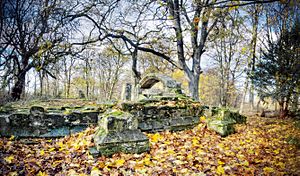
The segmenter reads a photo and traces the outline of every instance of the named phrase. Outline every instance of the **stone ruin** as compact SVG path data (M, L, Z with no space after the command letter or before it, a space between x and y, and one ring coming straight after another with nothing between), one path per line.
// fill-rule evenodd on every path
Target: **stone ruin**
M159 74L148 74L143 77L140 81L137 92L139 93L136 101L126 102L122 102L120 109L124 111L129 112L138 118L139 123L139 127L142 131L151 132L155 132L167 130L173 130L171 131L182 130L192 128L199 123L199 118L202 112L201 104L194 102L188 97L182 93L181 84L169 77L165 75ZM162 83L162 87L153 91L149 91L153 86L159 82Z
M215 107L210 109L209 107L206 107L204 111L204 116L206 117L206 121L208 128L216 132L223 137L225 137L235 132L234 125L235 124L239 124L246 123L246 117L242 115L241 116L238 112L234 112L229 110L225 108L217 108Z
M95 135L94 139L97 151L103 155L110 155L118 151L129 153L139 153L149 150L149 139L141 132L157 132L167 130L174 131L188 129L192 128L199 123L199 118L202 112L200 103L193 102L183 94L179 83L167 76L158 74L149 74L142 78L137 88L140 90L132 90L133 86L127 83L123 89L123 102L118 105L118 110L113 112L109 111L99 116L99 128ZM147 90L152 88L157 82L161 82L163 86L161 90L155 91L150 93ZM139 92L138 96L133 96L134 92ZM134 97L138 98L134 101L129 101Z
M33 106L29 109L11 109L8 111L0 112L0 136L8 137L12 135L18 137L61 137L75 133L81 131L85 129L90 125L97 124L98 120L98 114L104 112L105 110L104 106L66 107L53 107L45 108L41 106Z
M98 152L102 155L109 156L117 152L132 153L141 153L150 150L149 144L149 140L144 133L143 134L139 128L138 130L138 120L131 114L127 112L123 112L118 110L109 110L100 116L98 124L99 128L96 132L94 138L95 145Z
M98 125L99 127L94 136L95 147L90 150L95 155L102 155L109 156L116 152L135 153L141 153L149 150L149 140L143 132L158 132L167 130L174 131L190 129L199 124L201 116L207 116L206 121L208 128L213 130L222 136L226 136L234 132L234 124L239 123L244 123L247 118L237 113L221 108L210 108L194 101L182 93L181 87L180 83L165 75L157 74L148 74L142 78L138 86L135 87L127 83L124 87L122 94L122 102L118 104L100 105L77 107L61 107L45 108L41 106L33 106L29 109L15 109L0 113L0 136L8 137L12 135L19 137L61 137L84 130L90 125ZM162 83L160 89L150 90L158 83ZM133 94L138 93L138 95Z

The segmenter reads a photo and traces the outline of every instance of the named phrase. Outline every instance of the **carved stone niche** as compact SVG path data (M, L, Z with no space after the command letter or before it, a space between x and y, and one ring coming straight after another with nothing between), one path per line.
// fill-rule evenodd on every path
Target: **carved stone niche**
M182 94L181 84L167 75L150 73L152 74L148 74L143 77L142 78L139 83L139 99L167 99L177 97L177 96Z

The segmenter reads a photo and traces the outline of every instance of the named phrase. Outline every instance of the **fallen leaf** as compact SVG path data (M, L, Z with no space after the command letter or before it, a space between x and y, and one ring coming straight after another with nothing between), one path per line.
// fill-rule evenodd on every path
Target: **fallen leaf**
M273 173L274 171L274 169L270 167L266 167L264 168L263 169L264 173Z
M8 163L10 164L10 162L11 164L13 159L14 161L14 156L12 154L11 156L5 157L4 160Z
M217 174L221 175L225 174L224 167L223 169L222 165L219 165L217 168L217 172L216 170Z
M90 176L100 176L101 174L100 170L96 167L93 167L92 171L91 169L91 172Z
M45 172L39 171L37 175L35 176L47 176L49 175Z
M123 166L124 162L125 164L125 160L123 159L119 159L115 161L115 165L116 167L120 167Z

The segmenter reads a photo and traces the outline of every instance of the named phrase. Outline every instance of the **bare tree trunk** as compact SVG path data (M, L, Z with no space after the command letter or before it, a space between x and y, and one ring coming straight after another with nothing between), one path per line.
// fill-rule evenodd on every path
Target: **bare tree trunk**
M252 36L251 43L251 47L252 47L250 51L251 51L251 59L252 57L251 66L251 72L253 73L255 71L256 53L257 38L258 30L258 21L259 23L258 14L258 5L255 5L254 9L255 8L253 16ZM254 84L252 80L251 81L249 92L250 94L249 99L251 107L251 110L254 110Z
M39 73L40 85L40 95L38 96L42 97L43 95L43 86L44 88L43 83L43 77L42 72L37 72Z
M118 79L120 68L120 63L121 55L122 54L118 53L118 59L116 67L116 71L115 71L113 80L112 81L112 85L109 93L109 97L110 101L112 99L115 87L118 81ZM137 69L136 67L136 63L135 65L135 69ZM137 53L136 54L137 56ZM136 58L137 60L137 57Z
M140 89L139 91L139 82L141 78L141 75L137 68L138 50L136 47L132 53L132 69L134 81L134 85L132 91L133 91L132 96L132 100L137 100Z
M85 76L86 88L86 92L85 90L86 94L86 98L88 99L90 97L89 93L90 95L90 71L91 69L89 61L89 56L87 53L87 55L84 61L85 61L85 65L84 72Z
M67 76L67 84L66 97L69 98L70 96L71 80L71 77L70 70Z
M49 77L50 76L46 75L46 86L47 84L45 94L48 98L50 95L50 90Z
M36 98L37 94L37 80L35 75L34 77L34 95Z
M189 90L192 96L195 100L199 100L199 84L200 74L197 74L192 77L190 79L188 86L189 86Z
M279 103L279 117L281 118L285 118L287 115L287 109L283 100L282 99Z

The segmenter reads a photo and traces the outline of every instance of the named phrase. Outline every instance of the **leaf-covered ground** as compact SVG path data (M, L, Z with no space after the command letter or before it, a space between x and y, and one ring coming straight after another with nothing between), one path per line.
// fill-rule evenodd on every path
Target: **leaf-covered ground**
M250 117L246 125L240 125L236 127L238 132L223 139L216 134L208 130L203 123L191 130L176 132L166 132L151 134L147 134L151 142L151 152L140 154L116 154L109 158L105 157L93 158L89 153L88 147L93 146L92 137L95 128L90 128L83 132L65 138L49 140L50 139L18 140L13 137L9 138L1 138L0 145L0 175L109 175L300 175L300 150L295 145L287 143L288 139L300 138L300 129L295 127L295 122L288 120L271 119L255 117Z

